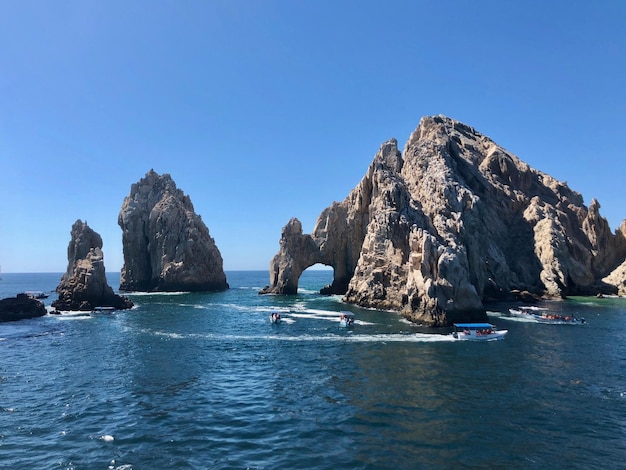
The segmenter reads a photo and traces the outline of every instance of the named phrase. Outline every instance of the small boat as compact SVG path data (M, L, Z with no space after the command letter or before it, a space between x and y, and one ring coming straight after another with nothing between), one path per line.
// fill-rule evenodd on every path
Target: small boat
M528 318L541 323L560 324L584 324L586 319L582 318L579 319L573 316L556 314L545 311L548 309L532 306L521 306L516 309L513 308L509 309L509 313L514 316Z
M276 312L272 312L270 315L270 321L272 324L276 324L280 323L281 319L280 313Z
M348 327L353 326L354 322L354 315L352 312L344 311L340 311L341 314L339 322L341 327Z
M459 340L484 341L505 339L503 337L507 334L508 330L497 330L495 326L489 323L454 323L455 331L452 335Z
M536 315L540 314L545 309L540 307L532 306L520 306L517 308L510 308L509 313L513 316L528 318L532 318Z
M25 291L24 293L29 297L32 299L44 299L49 297L49 294L46 293L42 291Z
M94 307L91 313L92 313L99 314L97 313L106 314L110 314L114 312L115 311L115 307L105 306L98 306Z
M576 324L581 325L586 323L585 318L577 318L573 316L567 315L562 315L546 312L542 312L542 313L534 315L535 319L541 323L556 324Z

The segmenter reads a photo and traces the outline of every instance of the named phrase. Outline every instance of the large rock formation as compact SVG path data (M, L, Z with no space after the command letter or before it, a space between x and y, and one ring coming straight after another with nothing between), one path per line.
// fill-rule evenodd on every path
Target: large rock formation
M14 297L5 298L0 301L0 322L16 321L31 318L43 316L47 313L44 305L41 301L31 298L28 294L22 293Z
M116 309L129 309L134 305L128 298L115 294L113 290L107 283L102 249L103 243L100 235L94 231L84 222L77 220L73 225L71 231L71 240L68 246L68 266L56 290L59 294L57 299L51 304L55 309L68 311L73 310L92 310L98 307L112 307Z
M600 205L594 199L587 209L581 195L550 176L532 168L469 126L442 116L424 117L400 154L395 139L383 144L363 179L342 203L334 203L319 216L312 234L303 234L300 222L294 218L283 228L279 251L270 263L270 284L261 293L291 294L296 292L300 273L313 264L320 263L334 267L334 281L325 292L345 294L344 301L362 306L400 311L410 320L437 325L447 324L459 320L485 320L485 301L526 297L561 298L568 295L583 295L624 291L625 265L619 267L626 257L626 222L613 234L599 212Z
M132 185L130 195L125 198L119 215L118 222L123 231L123 243L124 265L122 269L120 290L131 291L219 291L228 289L221 255L205 224L195 212L190 198L177 188L169 174L159 175L151 169L139 182Z

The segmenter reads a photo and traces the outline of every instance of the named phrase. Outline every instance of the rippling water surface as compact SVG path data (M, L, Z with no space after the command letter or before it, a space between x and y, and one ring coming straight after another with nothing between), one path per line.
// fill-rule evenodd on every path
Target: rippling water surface
M259 296L257 291L269 282L267 272L228 272L231 289L224 293L130 295L137 307L130 311L96 315L80 314L53 316L0 325L0 468L41 469L153 469L157 468L270 469L557 468L623 468L626 455L626 299L577 299L548 305L552 309L587 318L586 325L547 325L507 316L509 305L490 306L490 322L510 331L504 341L481 343L451 341L448 330L434 330L409 324L393 313L365 310L342 304L340 298L319 296L315 291L332 280L331 271L305 271L297 297ZM0 298L28 290L54 291L61 274L2 274ZM338 311L350 310L356 314L356 325L352 329L339 328ZM272 326L267 316L276 309L282 313L283 323ZM110 276L110 285L119 286L119 274Z

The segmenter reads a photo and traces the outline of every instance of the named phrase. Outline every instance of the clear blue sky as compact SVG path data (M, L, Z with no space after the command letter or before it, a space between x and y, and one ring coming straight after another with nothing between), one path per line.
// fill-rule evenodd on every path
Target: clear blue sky
M444 114L472 126L531 165L581 192L587 205L597 197L613 231L626 216L624 145L626 122L626 2L506 1L229 0L69 1L0 0L0 263L3 272L63 272L66 268L71 225L81 218L103 237L106 271L120 270L123 260L118 214L129 188L150 170L171 174L178 187L188 194L221 250L225 270L266 269L278 246L281 230L291 217L298 217L309 234L319 213L334 201L342 201L364 175L381 143L394 136L402 148L423 115Z

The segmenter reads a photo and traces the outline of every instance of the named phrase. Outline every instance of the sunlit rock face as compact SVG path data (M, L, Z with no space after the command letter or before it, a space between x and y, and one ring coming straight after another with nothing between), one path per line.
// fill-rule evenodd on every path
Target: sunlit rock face
M413 321L434 325L445 325L462 320L485 320L485 301L527 298L558 298L578 294L616 293L624 288L624 268L619 268L626 257L626 223L613 235L606 220L599 213L600 204L594 200L586 207L580 194L548 175L534 169L469 126L443 116L424 117L400 153L394 138L382 145L364 177L343 202L335 203L323 211L310 235L304 234L298 219L292 219L283 230L279 251L270 263L270 283L261 293L287 294L296 292L300 273L318 262L335 268L334 282L324 291L343 294L346 302L377 309L397 310Z
M151 169L139 182L132 185L130 195L125 198L117 221L123 231L122 240L124 256L124 264L121 274L120 290L131 291L221 291L229 288L223 268L223 259L206 225L194 211L190 198L177 188L169 174L159 175Z
M77 220L73 225L71 231L71 238L68 248L68 266L57 288L58 298L51 304L55 309L67 311L76 310L92 310L97 307L112 307L116 309L127 309L132 307L133 303L128 298L115 294L107 282L102 249L103 244L101 236L90 228L87 223Z

